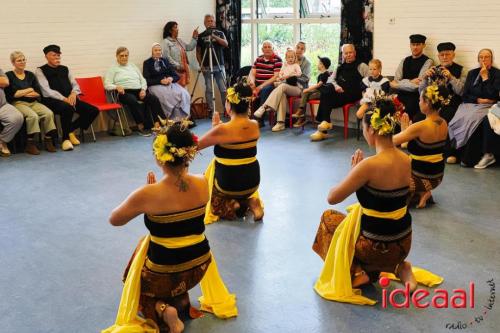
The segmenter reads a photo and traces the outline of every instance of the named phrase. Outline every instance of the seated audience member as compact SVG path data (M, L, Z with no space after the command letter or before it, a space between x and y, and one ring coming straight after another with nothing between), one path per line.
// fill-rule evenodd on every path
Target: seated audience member
M40 85L43 98L42 101L53 113L60 115L61 119L62 133L63 137L62 150L65 151L73 150L74 145L79 145L80 143L75 134L76 130L80 129L84 130L88 129L100 112L97 108L80 100L77 96L81 93L80 88L67 66L61 65L61 51L59 46L55 45L48 45L43 50L48 63L36 69L35 74ZM73 116L75 112L79 115L77 119L73 121Z
M357 118L362 119L369 106L368 103L375 98L375 94L379 94L381 91L388 95L390 88L390 83L388 79L382 76L381 72L382 68L382 62L378 59L372 59L369 63L369 71L370 75L362 80L361 84L361 88L364 92L363 93L363 97L360 102L360 107L356 113Z
M333 108L340 107L347 103L355 102L361 98L361 82L364 76L368 76L369 70L367 65L356 58L356 51L354 45L350 44L344 44L341 49L342 51L342 62L328 79L327 84L323 85L319 88L321 93L320 102L316 119L319 123L317 131L310 136L312 141L320 141L326 139L328 130L332 129L331 114Z
M456 163L458 157L461 161L461 165L466 167L475 166L475 168L482 169L496 162L494 154L500 154L500 137L494 133L486 117L489 109L499 100L500 84L500 70L493 66L493 52L489 49L481 49L478 55L479 68L474 69L469 71L466 79L462 98L463 102L458 108L455 115L449 124L449 135L452 146L456 149L447 160L448 163Z
M143 74L148 86L148 91L159 100L163 113L158 114L161 118L165 117L169 119L179 120L189 117L190 113L190 96L187 90L177 83L179 81L179 77L167 59L162 57L162 49L159 43L154 43L152 47L152 56L143 62Z
M7 145L14 137L21 127L22 127L24 119L22 114L13 106L7 103L6 97L3 89L9 85L9 81L7 77L0 68L0 124L3 126L0 129L0 156L7 157L11 155Z
M186 43L178 37L179 31L177 22L169 21L165 26L163 32L163 55L170 63L173 66L179 77L179 81L176 82L184 87L190 83L190 72L189 63L187 55L187 52L195 49L197 45L198 34L198 29L193 30L192 38L189 44Z
M277 79L282 65L282 59L275 53L273 45L271 41L264 41L262 44L262 54L255 61L250 72L248 79L248 83L253 90L253 94L258 98L254 101L254 106L259 106L265 102L274 88L274 83Z
M306 88L302 90L302 95L299 107L292 115L293 118L298 118L298 120L294 123L294 127L298 128L303 126L306 122L305 117L305 110L308 101L318 99L320 98L320 93L319 88L327 82L328 78L331 74L328 70L331 64L331 60L327 57L322 57L318 56L318 60L317 67L320 74L318 75L316 84Z
M155 127L159 127L159 121L158 117L161 112L161 105L157 98L151 94L147 94L147 82L136 65L128 62L129 52L126 47L119 47L116 51L117 64L113 65L106 73L104 81L105 89L110 90L117 90L119 101L129 108L136 123L138 128L138 133L143 136L150 136L152 127L154 122ZM145 104L140 104L141 100Z
M405 111L413 121L421 120L424 116L420 116L419 105L419 94L418 89L425 72L433 65L433 60L426 56L423 52L425 45L426 37L419 34L414 34L409 37L410 41L410 47L412 55L405 58L401 61L396 71L394 79L390 84L391 88L395 89L399 99L405 107Z
M222 123L218 113L214 113L212 120L212 128L199 139L198 150L213 146L215 157L207 168L205 175L209 182L210 199L207 205L205 216L205 224L213 223L221 218L230 220L244 216L249 209L252 213L255 221L262 219L264 214L263 206L258 193L260 181L260 166L256 157L257 151L257 142L260 136L259 127L257 121L248 119L248 110L252 95L252 89L243 81L228 89L227 100L230 104L231 108L229 112L231 117L230 122Z
M41 99L41 91L38 82L34 73L25 70L26 64L26 59L23 53L19 51L11 52L10 59L15 69L6 73L9 80L10 84L5 90L8 101L18 109L22 113L26 120L26 125L28 138L25 152L29 154L36 155L40 153L34 141L34 136L41 131L39 122L42 121L42 126L45 137L44 136L45 147L48 152L57 152L52 139L58 135L54 121L54 113L44 105L40 103Z
M277 124L273 127L273 131L280 131L285 128L284 123L286 116L288 102L287 97L294 96L300 96L303 89L308 87L311 73L311 65L308 59L304 55L306 48L306 44L301 41L296 44L295 51L297 61L301 74L297 76L296 80L294 79L282 81L279 80L274 83L281 82L275 89L273 89L264 103L254 114L257 118L261 113L260 118L266 110L277 111ZM262 121L260 125L264 125ZM280 71L283 70L284 65Z
M285 56L285 63L281 68L277 79L274 83L275 87L277 87L285 84L297 87L298 85L298 78L302 73L299 65L297 62L297 58L294 49L287 49ZM266 110L270 109L274 111L276 110L267 103L272 104L276 99L281 104L282 99L275 95L280 90L274 89L271 93L266 101L254 113L254 117L261 118ZM273 132L281 131L285 129L284 120L285 122L286 103L286 97L281 90L281 97L283 97L283 109L285 112L279 112L276 125L272 129Z
M408 141L408 150L412 163L412 176L410 186L410 195L409 200L418 201L417 208L424 208L427 202L431 197L431 190L435 189L442 181L444 174L444 170L445 164L443 155L446 142L448 129L446 121L440 117L440 110L449 103L451 97L447 88L442 82L435 82L427 86L422 92L419 104L421 113L425 115L425 119L410 125L409 114L404 114L401 118L401 132L393 137L393 143L397 146ZM419 198L411 198L417 196Z
M445 42L437 45L439 64L428 69L425 73L423 79L420 84L419 91L424 90L430 80L431 82L437 76L446 80L448 90L451 95L450 103L442 108L439 115L449 123L455 114L458 107L462 102L462 97L466 75L462 66L454 62L456 46L450 42Z

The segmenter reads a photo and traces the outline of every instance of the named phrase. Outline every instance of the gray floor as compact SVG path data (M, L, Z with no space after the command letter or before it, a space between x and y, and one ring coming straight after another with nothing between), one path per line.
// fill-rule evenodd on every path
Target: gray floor
M486 281L490 279L500 280L500 237L498 201L500 194L500 169L495 167L480 171L447 165L444 183L433 193L437 204L428 209L413 212L414 230L410 261L443 276L445 289L466 288L471 280L475 282L475 309L382 309L380 302L374 307L350 305L325 301L313 291L312 286L322 267L322 261L310 249L322 211L327 208L326 195L330 187L342 179L348 170L352 152L358 147L369 151L364 141L356 141L354 133L345 141L339 128L333 139L319 143L309 143L310 126L303 133L290 130L275 134L266 126L259 144L259 157L262 173L261 193L265 203L265 219L262 224L251 221L222 222L207 226L207 234L227 287L238 296L239 317L222 321L209 314L186 325L187 332L445 332L447 323L469 323L482 313L484 319L466 330L477 332L497 332L500 324L499 305L483 314L490 294ZM159 171L152 159L150 138L132 136L125 138L101 137L97 143L87 143L72 152L44 153L37 157L20 154L0 160L1 193L0 198L0 332L10 333L73 332L97 332L113 323L121 292L121 273L139 238L146 230L139 217L120 229L110 226L107 221L110 211L131 191L145 182L147 170ZM212 150L207 150L193 162L191 171L202 173L212 156ZM381 300L381 288L377 286L364 289L366 295ZM194 130L199 135L208 129L209 123L204 122ZM335 208L342 210L356 199L352 196ZM197 287L190 294L195 305L200 292ZM392 282L391 289L401 286Z

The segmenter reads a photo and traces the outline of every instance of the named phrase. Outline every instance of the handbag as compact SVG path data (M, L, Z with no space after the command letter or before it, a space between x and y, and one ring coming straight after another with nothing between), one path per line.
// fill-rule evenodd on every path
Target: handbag
M297 86L298 81L298 77L296 76L291 76L287 78L286 81L287 84L293 86Z
M209 118L209 113L208 104L205 102L203 97L199 97L195 99L194 99L191 104L190 111L191 117L194 119L200 119Z

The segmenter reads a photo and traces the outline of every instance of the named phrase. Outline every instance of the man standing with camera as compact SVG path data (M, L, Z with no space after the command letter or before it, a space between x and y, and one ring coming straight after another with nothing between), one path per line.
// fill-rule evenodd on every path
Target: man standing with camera
M197 58L204 76L206 89L205 96L209 110L209 114L212 114L214 110L213 93L213 84L211 76L211 72L213 73L214 81L217 85L220 93L222 106L224 105L226 96L226 89L224 63L223 48L228 47L228 43L223 32L215 29L215 17L208 13L204 18L204 23L206 30L199 34L197 45ZM210 64L210 58L212 59Z

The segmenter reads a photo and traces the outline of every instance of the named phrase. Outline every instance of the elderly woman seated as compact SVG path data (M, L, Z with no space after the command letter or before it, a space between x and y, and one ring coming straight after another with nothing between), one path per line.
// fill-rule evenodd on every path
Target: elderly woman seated
M155 96L146 93L147 84L145 79L135 64L128 62L129 52L126 47L119 47L116 52L117 64L113 65L107 72L105 76L104 82L106 90L116 90L118 93L119 101L124 105L128 106L137 125L139 134L143 136L151 136L150 130L154 121L155 127L159 127L159 115L161 118L161 104ZM144 102L143 106L140 101Z
M149 92L158 99L164 115L170 119L181 119L189 117L190 113L190 96L187 90L177 83L179 78L173 67L166 58L162 58L162 49L159 43L154 43L152 47L152 56L143 62L143 74L147 82Z
M56 152L53 142L53 137L57 136L57 132L54 120L54 115L52 111L40 102L41 98L41 90L37 79L34 73L25 70L26 64L26 59L23 53L19 51L15 51L10 54L10 59L15 69L6 73L11 84L5 90L8 101L20 111L26 119L26 123L28 139L26 145L25 152L32 155L36 155L41 154L34 142L34 136L41 131L39 122L42 121L42 126L45 136L45 147L48 152Z
M481 49L478 55L479 68L474 69L468 72L465 84L463 97L463 101L449 125L449 134L451 142L456 150L447 160L448 163L455 163L459 157L462 166L473 166L478 169L483 169L496 162L494 155L500 154L500 136L494 133L488 121L487 116L488 110L499 100L500 84L500 70L493 66L493 52L489 49Z

